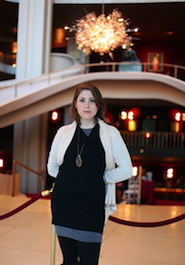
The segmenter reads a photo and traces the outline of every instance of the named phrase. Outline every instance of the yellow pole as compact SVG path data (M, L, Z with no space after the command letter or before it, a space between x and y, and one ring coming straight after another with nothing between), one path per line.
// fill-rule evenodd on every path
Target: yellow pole
M142 166L139 166L139 174L138 172L139 183L138 198L137 204L140 205L141 203L141 191L142 177Z
M55 265L55 261L56 247L56 230L54 225L52 223L52 227L51 240L51 245L50 260L50 265ZM52 193L54 188L55 183L53 183L51 190L50 189L49 193Z
M55 227L56 226L52 225L52 230L51 241L51 245L50 260L50 265L55 265L55 259L56 245L56 232Z

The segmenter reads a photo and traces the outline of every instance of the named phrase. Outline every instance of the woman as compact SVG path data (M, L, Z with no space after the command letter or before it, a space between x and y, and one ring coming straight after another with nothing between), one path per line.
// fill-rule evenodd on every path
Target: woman
M110 214L116 211L115 196L115 183L125 180L132 176L132 166L129 154L121 136L118 130L114 127L104 122L104 115L106 107L99 90L93 83L85 83L79 85L76 89L72 103L70 107L70 114L73 119L73 123L69 125L63 126L58 130L52 144L48 162L48 171L50 175L56 178L55 186L52 195L51 207L52 211L52 223L56 226L56 231L63 256L63 264L68 265L80 264L83 265L98 265L99 255L104 225ZM117 167L115 169L115 162Z

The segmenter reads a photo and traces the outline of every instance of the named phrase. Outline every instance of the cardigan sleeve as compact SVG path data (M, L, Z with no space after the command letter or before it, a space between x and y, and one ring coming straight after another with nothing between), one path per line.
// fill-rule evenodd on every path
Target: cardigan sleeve
M105 183L115 183L123 181L131 177L132 177L132 164L129 152L123 139L120 133L116 128L112 126L112 128L110 136L111 146L113 157L115 161L117 167L113 169L107 170L105 171L104 175L104 179Z
M59 164L57 160L57 156L59 143L61 139L62 135L62 128L60 128L57 132L53 140L49 154L49 156L47 166L48 171L49 175L56 178L58 174L59 170Z

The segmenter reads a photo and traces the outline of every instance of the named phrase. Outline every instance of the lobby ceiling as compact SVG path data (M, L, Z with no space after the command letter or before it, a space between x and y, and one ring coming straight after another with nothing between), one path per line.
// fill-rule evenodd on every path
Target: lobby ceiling
M139 39L140 42L149 43L153 42L157 43L180 44L185 44L185 17L184 19L185 2L175 2L171 3L143 3L133 4L129 3L125 4L105 4L105 13L107 14L111 13L114 8L118 8L122 13L124 18L130 18L131 23L129 27L140 27L140 32L135 37ZM12 43L16 41L17 37L18 4L16 3L0 0L0 51L10 53L12 48ZM85 14L94 11L98 16L101 12L102 8L102 4L54 4L53 15L53 29L62 28L66 25L73 25L75 21L85 15Z
M153 4L149 3L143 4L105 4L105 12L107 16L114 8L118 8L122 13L125 19L129 18L131 23L129 27L139 27L140 31L137 35L140 41L149 42L154 41L158 42L179 43L185 43L185 17L184 19L185 2L183 3L157 3ZM56 28L64 27L66 25L70 25L74 24L76 20L84 16L87 13L95 11L98 16L101 12L102 8L101 4L97 5L97 4L90 5L86 4L80 5L73 4L69 5L63 4L65 5L54 5L53 27Z

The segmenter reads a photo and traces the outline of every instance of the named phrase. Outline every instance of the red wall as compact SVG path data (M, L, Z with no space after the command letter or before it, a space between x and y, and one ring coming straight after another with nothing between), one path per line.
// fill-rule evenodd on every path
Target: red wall
M185 45L176 45L178 44L170 45L161 45L149 44L150 45L143 44L143 45L138 43L136 47L135 48L137 55L141 62L147 62L149 53L163 53L164 57L164 63L171 64L185 65Z

